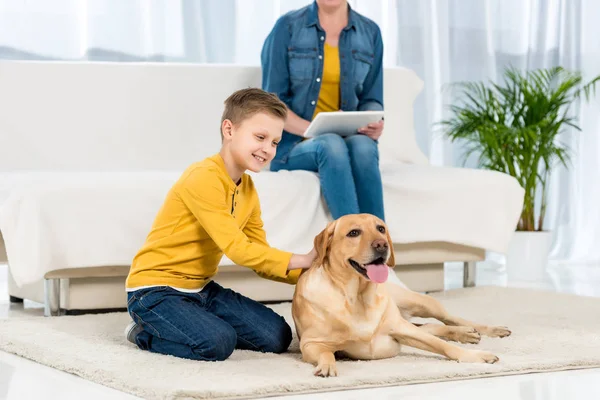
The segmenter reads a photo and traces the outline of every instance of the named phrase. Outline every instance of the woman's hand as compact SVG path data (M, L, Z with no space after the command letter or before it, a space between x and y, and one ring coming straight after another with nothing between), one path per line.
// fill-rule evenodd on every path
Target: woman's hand
M358 132L367 136L374 140L378 140L382 134L384 125L384 121L382 120L376 123L371 123L369 124L365 127L358 129Z

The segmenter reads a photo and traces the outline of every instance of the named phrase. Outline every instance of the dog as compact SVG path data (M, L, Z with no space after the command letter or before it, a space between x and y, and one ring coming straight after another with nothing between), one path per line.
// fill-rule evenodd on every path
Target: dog
M302 273L296 285L292 303L292 315L299 340L303 360L315 366L314 375L325 377L337 376L336 355L352 359L367 360L395 357L401 352L401 344L435 353L459 362L495 363L499 358L490 352L462 348L449 342L478 343L482 335L493 337L505 337L512 333L505 327L495 327L474 323L449 314L439 302L432 297L415 292L387 278L390 273L394 275L395 258L392 242L385 223L369 213L344 216L330 223L314 240L317 256L313 265ZM409 322L411 317L434 318L445 324L429 324L419 325Z

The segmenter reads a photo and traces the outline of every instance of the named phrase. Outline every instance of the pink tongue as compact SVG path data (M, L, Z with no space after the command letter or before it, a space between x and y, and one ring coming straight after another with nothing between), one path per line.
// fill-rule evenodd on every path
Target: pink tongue
M387 281L389 271L389 267L384 264L370 264L366 265L367 275L369 279L377 283L383 283Z

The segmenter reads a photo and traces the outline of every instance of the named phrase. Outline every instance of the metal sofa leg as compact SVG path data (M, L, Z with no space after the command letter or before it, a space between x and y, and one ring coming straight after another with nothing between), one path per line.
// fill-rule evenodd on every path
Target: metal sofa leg
M469 262L464 262L463 281L463 287L473 287L475 286L476 278L476 262L474 261L467 261Z
M44 314L46 317L53 316L60 316L60 279L44 279L45 295L45 301Z

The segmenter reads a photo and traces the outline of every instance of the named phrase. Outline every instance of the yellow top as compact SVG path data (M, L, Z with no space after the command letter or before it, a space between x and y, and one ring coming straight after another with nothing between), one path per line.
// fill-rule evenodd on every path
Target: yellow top
M251 177L245 173L237 185L227 173L222 157L218 154L189 166L166 195L164 203L160 209L145 243L134 258L126 283L127 290L145 286L161 285L190 290L200 289L217 273L220 260L224 254L237 265L252 268L260 277L295 284L302 270L286 271L292 254L270 247L267 242L262 220L259 199Z
M322 79L320 91L313 118L320 112L324 112L338 111L340 108L340 64L338 47L333 47L325 43L324 48L324 59Z

